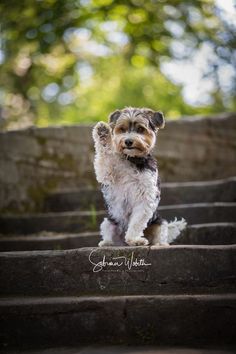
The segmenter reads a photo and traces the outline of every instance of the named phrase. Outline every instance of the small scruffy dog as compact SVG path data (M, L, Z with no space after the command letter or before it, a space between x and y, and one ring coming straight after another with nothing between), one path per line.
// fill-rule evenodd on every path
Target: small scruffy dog
M156 245L167 245L175 239L186 226L185 219L179 221L175 220L169 223L161 218L158 212L158 207L160 200L160 184L156 160L150 155L155 145L156 139L156 134L160 128L163 128L165 124L163 114L147 108L130 108L119 109L109 115L109 124L102 122L97 123L93 130L93 136L96 151L94 165L97 179L102 185L102 191L108 210L108 217L104 219L100 227L102 239L99 243L99 246L106 246L123 245L127 244L131 246Z

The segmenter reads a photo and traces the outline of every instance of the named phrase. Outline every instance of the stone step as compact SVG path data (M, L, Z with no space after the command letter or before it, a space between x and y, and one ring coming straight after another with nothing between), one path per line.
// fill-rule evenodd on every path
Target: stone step
M94 231L98 230L99 226L105 215L105 211L98 211L94 212L86 211L80 212L70 212L39 214L10 215L0 216L0 230L1 234L28 234L35 233L43 231L57 232L64 233L68 232L72 233L79 232Z
M192 346L175 346L177 345L169 346L170 345L146 344L131 345L123 344L112 344L108 345L104 344L99 344L91 345L90 343L88 344L70 347L68 346L48 348L43 348L39 350L31 349L20 350L20 354L235 354L235 346L229 346L221 345L223 346L210 345L198 346L200 345ZM10 349L6 349L8 350L4 350L4 354L19 354L19 352L14 352Z
M236 244L236 223L213 223L211 224L198 224L187 227L175 241L174 244L205 245L217 245Z
M162 294L228 292L236 291L236 245L214 246L186 246L176 245L168 247L118 247L96 248L82 248L74 250L50 251L4 252L0 254L0 284L5 284L0 289L0 296L64 296L69 294L75 296L93 294L91 295Z
M100 239L99 232L89 232L70 234L63 234L46 232L42 232L37 234L21 236L0 235L0 251L16 251L39 250L50 250L73 249L85 247L96 247ZM188 226L186 230L185 229L173 244L200 245L217 245L236 244L236 223L214 223L212 224L203 224Z
M49 346L72 346L84 344L98 343L103 344L154 344L171 346L176 345L200 346L211 345L228 347L236 344L235 334L236 322L236 294L207 295L203 294L193 295L164 295L89 297L57 297L13 298L0 300L0 313L2 329L1 336L1 348L41 348Z
M73 212L50 213L18 215L6 215L0 216L0 234L30 234L44 231L48 231L64 233L72 233L92 231L97 231L101 222L105 215L105 211L71 211ZM159 206L160 214L169 221L174 219L174 217L180 218L184 217L189 224L198 224L220 222L236 222L236 203L226 203L220 202L218 203L210 203L188 204L181 205Z
M200 203L205 202L209 203L214 202L236 202L236 177L213 181L195 182L165 183L161 185L162 192L161 205L169 205L193 203ZM43 210L47 212L53 211L55 212L79 210L100 209L104 209L104 203L100 190L88 188L86 189L80 189L55 193L49 194L45 200Z
M236 222L236 203L228 203L218 202L216 203L204 203L190 204L163 206L159 206L160 213L162 217L169 221L175 217L180 218L184 217L189 225L194 224L199 224L219 222Z
M0 252L13 251L19 251L42 250L52 250L73 249L87 247L96 247L100 239L99 232L68 233L66 234L61 233L45 232L47 231L35 234L27 235L0 235Z

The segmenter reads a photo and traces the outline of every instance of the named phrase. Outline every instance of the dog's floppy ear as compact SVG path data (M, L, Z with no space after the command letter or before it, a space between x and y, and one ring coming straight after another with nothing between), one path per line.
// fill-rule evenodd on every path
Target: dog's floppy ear
M117 120L120 116L121 115L121 111L119 110L117 110L113 112L109 115L109 124L114 125L115 125L115 124Z
M158 111L159 112L153 112L153 114L151 118L151 122L154 127L154 129L159 129L164 128L165 124L165 121L164 116L162 112Z

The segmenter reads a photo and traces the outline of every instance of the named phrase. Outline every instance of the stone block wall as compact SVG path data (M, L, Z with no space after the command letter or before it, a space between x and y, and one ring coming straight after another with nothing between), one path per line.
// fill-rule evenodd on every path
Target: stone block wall
M184 181L195 181L219 179L236 175L236 112L229 114L222 114L217 116L205 118L203 117L191 118L187 118L180 120L167 122L165 129L159 132L159 136L157 146L155 153L159 162L160 171L163 182Z
M93 167L94 149L91 134L92 126L78 126L35 128L0 133L0 212L20 213L40 211L45 195L50 192L62 190L71 190L86 187L96 187L96 182ZM185 181L193 181L219 179L236 175L236 113L219 115L215 117L186 118L176 121L167 121L166 128L158 132L157 146L154 152L157 158L162 182Z

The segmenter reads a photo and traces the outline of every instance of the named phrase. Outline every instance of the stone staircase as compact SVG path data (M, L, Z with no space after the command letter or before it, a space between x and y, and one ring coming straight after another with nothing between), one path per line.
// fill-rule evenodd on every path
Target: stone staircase
M236 178L202 182L167 183L162 186L162 199L160 208L162 216L170 220L174 217L185 217L189 226L171 247L109 247L100 249L96 247L99 239L98 226L105 214L100 192L95 189L80 189L51 194L46 198L41 213L17 215L1 215L0 220L0 285L0 321L1 325L0 338L1 349L22 348L40 348L58 346L75 346L85 344L152 344L174 346L216 346L225 348L236 345Z

